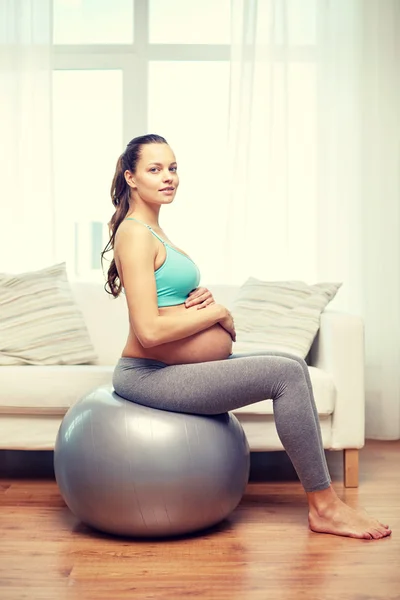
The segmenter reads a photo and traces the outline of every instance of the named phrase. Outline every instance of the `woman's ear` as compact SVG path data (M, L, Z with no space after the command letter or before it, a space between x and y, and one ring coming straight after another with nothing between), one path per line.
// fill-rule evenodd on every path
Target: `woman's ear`
M124 173L124 176L126 181L131 188L136 189L136 184L134 176L132 172L128 170L127 169Z

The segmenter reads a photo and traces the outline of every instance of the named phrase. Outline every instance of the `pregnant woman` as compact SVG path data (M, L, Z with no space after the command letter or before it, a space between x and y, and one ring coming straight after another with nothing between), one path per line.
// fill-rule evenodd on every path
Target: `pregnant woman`
M112 201L116 210L110 222L110 240L102 254L113 248L114 256L108 269L107 288L116 298L124 289L129 311L129 332L126 344L114 371L113 384L116 392L125 399L157 409L198 414L217 414L265 399L272 399L277 432L305 490L309 506L308 519L312 531L368 539L379 539L391 534L391 530L362 510L354 510L341 501L332 487L322 443L319 421L307 365L301 358L283 353L232 354L232 345L236 335L232 316L226 308L215 302L208 289L199 287L200 270L187 254L170 240L159 224L159 213L162 206L173 202L179 183L176 159L165 139L157 135L147 135L131 140L118 160L111 190ZM206 240L206 233L198 230L195 222L189 222L186 227ZM199 165L199 180L205 177Z

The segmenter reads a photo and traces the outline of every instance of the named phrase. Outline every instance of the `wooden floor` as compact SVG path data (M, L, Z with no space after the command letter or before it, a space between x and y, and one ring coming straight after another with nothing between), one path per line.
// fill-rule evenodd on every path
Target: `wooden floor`
M77 521L62 501L53 477L51 453L20 453L0 452L0 600L86 600L131 598L139 600L149 599L294 600L308 599L323 600L400 600L400 442L369 442L360 454L360 488L346 490L342 484L342 452L326 453L336 492L353 507L362 506L393 528L392 537L377 541L357 540L310 532L307 525L307 506L304 493L284 452L253 455L250 485L241 503L228 520L216 528L200 535L163 542L126 540L96 533Z

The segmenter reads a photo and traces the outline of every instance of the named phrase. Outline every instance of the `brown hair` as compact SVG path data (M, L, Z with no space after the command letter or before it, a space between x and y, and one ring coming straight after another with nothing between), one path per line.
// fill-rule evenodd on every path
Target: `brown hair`
M101 254L101 262L103 266L104 254L114 249L114 244L116 233L121 222L125 219L130 207L130 187L127 182L124 175L125 171L128 170L135 174L137 164L141 155L141 149L143 145L154 143L168 143L163 137L155 134L149 134L132 139L128 144L125 150L118 159L111 187L111 195L112 203L116 209L110 220L109 225L110 238L108 243ZM107 293L111 294L116 298L120 294L122 287L115 261L113 257L110 264L107 275L107 281L104 287Z

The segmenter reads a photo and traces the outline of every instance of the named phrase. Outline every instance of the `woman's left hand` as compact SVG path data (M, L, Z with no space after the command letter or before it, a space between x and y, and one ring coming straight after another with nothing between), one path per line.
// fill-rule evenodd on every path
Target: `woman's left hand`
M197 306L197 309L201 309L215 303L215 301L211 293L207 288L203 287L199 287L192 291L185 302L186 309L192 306Z

